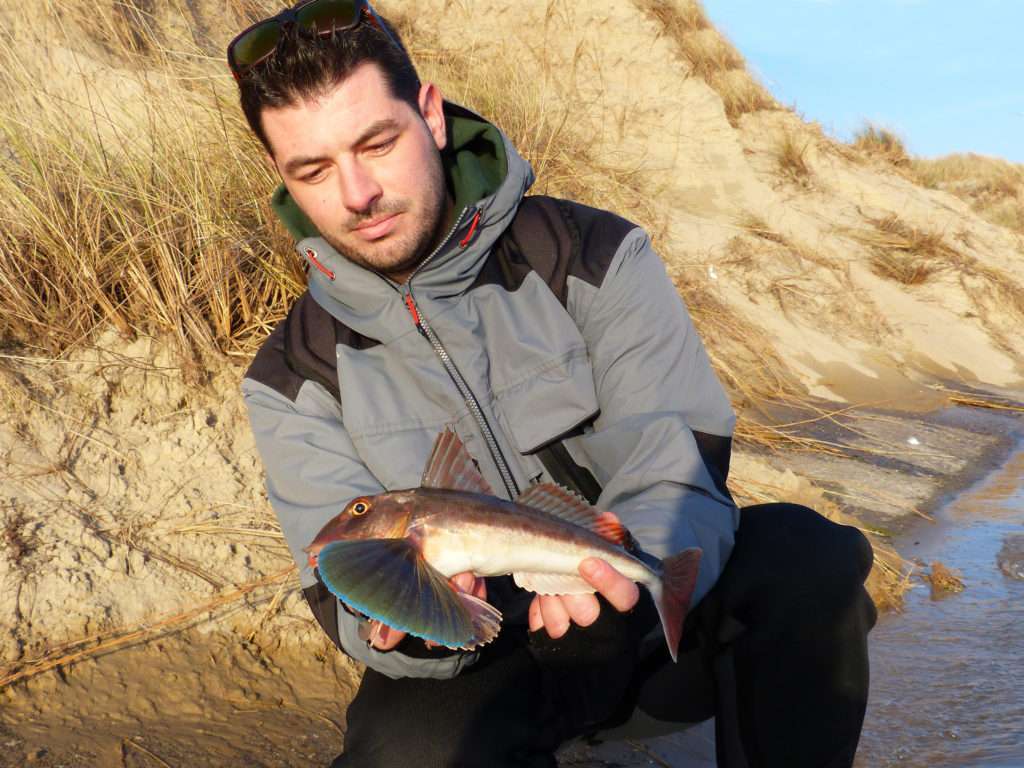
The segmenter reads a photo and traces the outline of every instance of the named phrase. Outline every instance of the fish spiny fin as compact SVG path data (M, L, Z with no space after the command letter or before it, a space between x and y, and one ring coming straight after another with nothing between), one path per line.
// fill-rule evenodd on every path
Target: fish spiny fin
M318 569L321 580L332 594L354 609L388 626L451 648L471 649L493 640L500 628L501 612L481 600L457 591L442 574L426 562L414 545L404 539L367 539L330 542L318 555Z
M554 573L518 572L512 574L516 584L525 590L546 595L554 594L559 595L586 594L595 592L595 588L578 576Z
M469 491L494 496L493 490L480 473L461 440L451 428L446 428L437 438L423 474L421 486L428 488Z
M633 540L631 535L625 527L615 519L594 507L571 491L553 483L543 483L528 487L516 500L516 503L541 511L592 531L610 542L629 548Z

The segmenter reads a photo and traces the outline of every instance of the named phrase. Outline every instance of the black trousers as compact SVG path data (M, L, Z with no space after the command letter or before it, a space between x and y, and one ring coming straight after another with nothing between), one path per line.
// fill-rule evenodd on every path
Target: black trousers
M513 768L555 768L554 751L567 740L619 724L637 708L658 720L692 724L716 717L716 759L721 768L847 768L851 766L862 726L868 694L867 636L878 615L863 585L872 564L871 545L856 528L834 524L813 510L794 504L766 504L743 508L733 552L715 586L686 618L678 662L673 664L663 646L639 657L634 640L606 603L596 625L586 628L572 627L560 643L547 642L543 630L531 636L523 627L506 627L475 664L451 681L411 678L393 680L368 669L349 710L344 752L331 768ZM657 622L648 600L639 610L650 614L640 619L644 629ZM627 639L629 648L608 644L609 631ZM559 651L563 648L599 648L593 655Z

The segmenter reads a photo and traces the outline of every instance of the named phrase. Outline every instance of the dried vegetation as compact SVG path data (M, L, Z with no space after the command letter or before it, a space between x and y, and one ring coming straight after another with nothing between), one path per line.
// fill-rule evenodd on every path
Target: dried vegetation
M763 109L776 109L780 106L767 90L751 76L741 55L709 22L701 4L696 0L633 0L634 4L650 18L659 24L664 34L673 41L680 57L688 66L692 74L704 80L721 97L728 121L735 126L741 115Z
M903 141L892 131L868 123L855 136L852 145L861 158L878 160L896 169L907 178L924 187L949 192L965 202L982 217L992 223L1024 234L1024 165L1012 163L1002 159L970 153L956 154L935 158L912 158L907 151Z
M777 147L776 158L780 176L805 189L813 188L812 177L812 170L806 159L811 140L798 138L795 133L787 131L783 135Z
M893 166L900 168L909 167L910 159L903 142L893 131L868 123L854 136L853 147L867 157L879 159Z
M934 159L914 159L909 166L916 180L924 186L952 193L970 205L977 213L990 222L1024 234L1024 165L1011 163L1002 159L972 154L956 154Z

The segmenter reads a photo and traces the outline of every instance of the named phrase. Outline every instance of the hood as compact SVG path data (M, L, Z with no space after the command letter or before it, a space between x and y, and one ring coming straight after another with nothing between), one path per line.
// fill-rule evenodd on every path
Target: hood
M429 312L431 303L461 294L472 284L493 244L511 221L522 198L535 179L532 168L500 129L473 111L445 100L443 104L448 141L441 155L446 182L454 200L453 222L458 222L440 251L422 269L418 270L406 286L423 310ZM272 193L272 209L295 239L298 253L309 263L309 292L319 304L353 330L385 343L414 329L404 301L402 286L377 273L349 262L327 243L291 197L283 183Z

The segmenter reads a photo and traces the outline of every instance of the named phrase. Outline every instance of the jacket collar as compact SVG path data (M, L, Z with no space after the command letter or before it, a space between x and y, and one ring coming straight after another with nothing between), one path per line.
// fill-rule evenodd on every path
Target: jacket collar
M406 286L412 292L418 305L429 313L431 302L461 294L473 283L492 246L511 221L522 198L535 179L532 168L500 129L473 111L451 102L443 101L449 141L441 155L447 183L455 201L453 227L444 243L414 274ZM281 184L272 195L272 208L296 240L297 251L309 264L309 290L314 299L335 317L355 331L385 343L414 329L404 298L403 287L342 257L323 239Z

